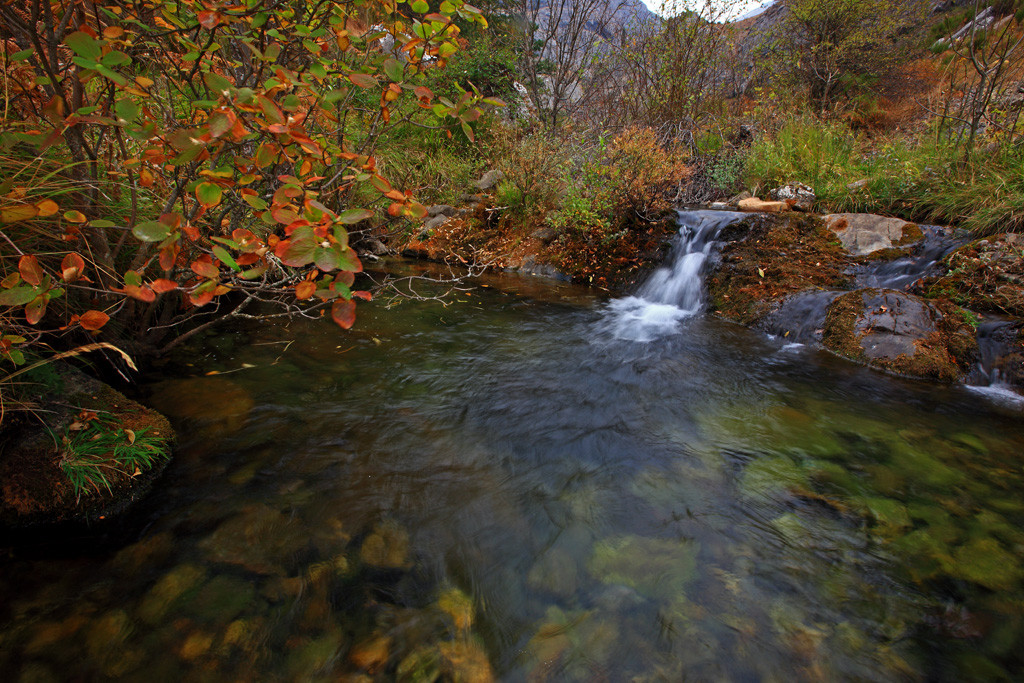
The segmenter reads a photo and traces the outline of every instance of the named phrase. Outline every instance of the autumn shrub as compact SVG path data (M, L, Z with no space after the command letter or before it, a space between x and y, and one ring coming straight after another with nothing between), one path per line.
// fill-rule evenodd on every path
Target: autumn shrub
M629 128L615 137L603 155L602 165L608 169L606 174L613 200L613 210L620 215L636 215L646 219L656 218L672 207L675 195L683 182L690 174L690 170L683 161L683 153L678 150L666 149L660 145L653 131L648 128Z
M349 244L349 229L385 211L392 217L423 217L426 209L410 194L390 183L378 162L377 147L387 145L391 131L420 122L474 141L473 128L488 100L470 89L450 98L434 95L426 79L462 48L456 21L485 24L478 10L457 0L393 3L380 0L341 0L329 3L193 2L102 0L93 3L29 0L0 3L0 90L4 99L0 124L0 319L4 324L3 360L14 363L32 345L70 346L96 337L136 348L166 348L225 315L253 314L256 302L277 302L285 314L326 312L345 329L354 322L355 299L370 296L353 288L362 264Z

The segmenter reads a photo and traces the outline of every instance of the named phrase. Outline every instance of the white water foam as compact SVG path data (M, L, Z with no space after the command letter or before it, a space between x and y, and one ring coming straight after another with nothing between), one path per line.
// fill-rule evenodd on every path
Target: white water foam
M743 215L732 211L679 211L680 232L676 244L667 264L656 270L639 289L636 295L610 301L606 310L605 325L615 338L639 342L649 342L681 331L683 321L698 314L703 307L703 272L705 263L716 239L723 227L742 218Z
M1024 409L1024 396L1014 391L1008 386L1004 384L996 383L985 386L979 386L969 385L965 387L970 391L985 397L994 402L1005 407L1011 407L1020 409Z

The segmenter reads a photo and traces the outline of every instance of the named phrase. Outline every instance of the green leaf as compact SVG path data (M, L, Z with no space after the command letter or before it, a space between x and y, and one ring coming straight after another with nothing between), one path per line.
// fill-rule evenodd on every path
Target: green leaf
M415 0L409 4L412 10L418 13L427 13L430 8L428 3L424 0Z
M223 190L220 186L212 183L202 182L196 188L195 193L198 200L203 206L208 207L216 206L221 202Z
M294 267L305 266L314 260L316 250L319 248L319 241L316 237L312 228L308 226L302 226L293 231L289 239L279 242L275 250L277 257L286 265Z
M127 270L124 275L124 281L126 286L132 286L137 287L141 286L142 282L141 274L133 270Z
M22 285L0 292L0 305L15 306L26 304L35 299L38 293L35 288Z
M374 213L373 211L366 209L349 209L338 214L337 218L338 222L348 225L354 224L366 219L373 217Z
M27 59L34 53L34 49L27 49L15 53L10 56L10 61L22 61Z
M203 76L204 81L210 90L218 94L229 93L234 90L234 85L228 79L221 75L213 72L206 72Z
M169 236L170 232L169 226L159 221L149 221L143 223L137 224L132 228L132 232L135 237L144 242L159 242Z
M386 75L392 81L398 83L402 82L404 78L404 68L400 62L393 58L388 58L384 63L383 67Z
M128 80L122 75L114 71L102 64L97 64L94 69L102 75L112 81L121 86L125 86L128 84Z
M475 142L474 134L472 128L465 121L461 121L461 126L463 131L467 137L471 142Z
M325 67L321 62L315 62L309 66L309 72L317 78L322 80L327 78L327 71Z
M214 255L235 272L240 272L241 269L235 260L227 251L227 250L220 246L215 246L211 249Z
M256 196L248 195L243 195L243 200L251 207L256 210L263 210L267 209L268 205L266 201Z
M140 110L139 104L128 98L117 101L114 106L115 112L119 118L127 122L132 122L138 117Z
M116 50L102 56L100 63L109 67L114 67L129 63L133 60L126 53Z
M76 31L65 38L64 43L74 51L77 55L93 61L100 60L102 53L102 46L90 35L82 31Z
M97 228L111 228L115 227L115 223L109 220L101 219L97 219L95 220L89 221L89 226Z

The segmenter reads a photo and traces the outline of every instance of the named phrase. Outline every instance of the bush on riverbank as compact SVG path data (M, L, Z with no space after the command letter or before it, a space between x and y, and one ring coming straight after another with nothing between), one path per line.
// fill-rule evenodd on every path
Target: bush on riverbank
M889 214L916 221L947 224L985 234L1024 230L1024 148L1002 145L976 150L965 156L961 149L930 134L875 139L853 130L848 124L805 117L791 120L774 133L759 138L744 156L744 177L754 193L795 180L813 186L822 209L838 212L873 212Z

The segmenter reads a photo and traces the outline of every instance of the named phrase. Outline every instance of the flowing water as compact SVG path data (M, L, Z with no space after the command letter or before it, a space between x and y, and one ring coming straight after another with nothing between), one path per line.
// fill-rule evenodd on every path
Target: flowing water
M687 218L679 254L634 298L601 303L587 290L506 276L477 282L451 300L361 304L357 330L343 335L327 322L244 326L197 341L146 382L145 392L175 420L180 436L176 458L132 520L95 531L79 543L42 539L9 548L0 568L0 668L6 680L444 680L573 681L1014 680L1024 671L1024 425L1020 405L958 388L896 379L699 314L699 271L720 218Z

